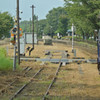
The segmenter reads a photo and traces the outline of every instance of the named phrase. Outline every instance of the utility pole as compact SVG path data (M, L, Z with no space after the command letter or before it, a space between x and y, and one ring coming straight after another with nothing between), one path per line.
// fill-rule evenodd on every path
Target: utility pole
M18 44L17 42L18 55L18 63L20 66L20 38L19 34L20 36L19 27L19 0L17 0L17 38L18 42L17 40Z
M37 17L37 39L38 37L38 15Z
M30 34L31 32L31 17L30 19Z
M31 6L32 10L32 41L33 43L32 42L33 49L34 51L34 7L35 9L34 5Z
M27 23L25 23L25 32L27 32Z

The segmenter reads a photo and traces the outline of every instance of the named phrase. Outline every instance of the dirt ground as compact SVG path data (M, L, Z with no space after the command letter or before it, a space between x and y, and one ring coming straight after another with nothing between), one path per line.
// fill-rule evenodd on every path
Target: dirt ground
M67 66L62 66L60 71L57 77L57 79L52 88L50 89L49 93L48 97L47 95L48 100L100 100L100 75L98 74L97 65L98 64L80 63L82 64L72 63L70 64L65 65ZM44 67L44 69L38 77L37 76L35 82L32 83L34 84L30 84L27 89L22 92L22 95L20 95L14 100L41 100L53 78L58 66L58 64L55 64L47 63L44 65L42 65L42 62L30 62L22 61L20 67L23 68L29 66L33 68L35 73L39 68ZM69 55L68 59L72 59L74 57L71 46L68 46L64 44L62 44L52 43L54 44L49 46L47 45L43 45L42 41L41 43L40 41L38 45L35 45L35 48L31 55L31 57L35 57L46 58L49 56L45 56L45 50L68 50ZM22 81L21 85L25 83L33 74L31 76L27 76L25 77L21 76L21 69L19 70L14 71L16 72L10 71L11 72L4 71L6 72L0 71L0 90L1 90L11 82L15 79L18 78L21 83ZM97 59L97 55L93 54L90 54L90 53L86 51L81 49L81 47L77 48L75 48L76 50L76 56L79 57L83 57L86 59ZM14 94L14 90L15 85L11 87L13 91L12 92L9 88L9 91L6 90L1 93L0 96L0 100L9 100L9 98ZM8 55L11 56L13 56L13 49L9 49L8 51ZM6 45L1 46L0 44L0 47L4 47L5 48L8 46L9 48L13 48L13 46ZM61 58L61 56L53 56L53 58ZM26 56L29 56L27 51ZM30 46L32 45L28 45L26 47ZM53 55L57 55L56 53ZM17 90L19 87L16 89ZM60 54L59 52L58 54Z

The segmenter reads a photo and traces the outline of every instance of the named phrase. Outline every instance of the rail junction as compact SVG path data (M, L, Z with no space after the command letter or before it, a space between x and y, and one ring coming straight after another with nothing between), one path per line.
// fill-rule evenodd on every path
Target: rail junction
M71 52L70 46L66 47L66 45L65 44L53 43L53 45L52 46L42 45L42 42L39 43L41 44L35 45L36 48L31 56L27 56L26 54L26 57L22 56L20 60L21 60L21 66L23 66L23 68L20 74L16 75L16 78L12 81L7 84L6 85L5 87L0 90L0 97L3 99L7 98L7 100L21 100L25 99L26 100L29 98L30 100L33 98L37 100L50 100L62 98L62 100L71 99L72 97L72 100L81 100L82 97L84 100L87 98L90 100L95 99L91 97L84 97L83 92L85 93L86 91L90 94L88 95L92 95L93 89L89 90L92 91L91 94L87 89L89 84L88 81L94 82L95 78L93 75L95 73L96 77L98 77L99 78L98 74L96 72L93 72L94 69L97 70L96 67L97 61L94 56L94 58L89 57L85 54L87 56L81 56L84 55L80 53L83 52L77 48L76 47L76 52ZM71 95L78 95L79 93L80 90L80 97L75 97L75 98ZM12 46L11 49L8 50L8 53L13 50ZM79 89L78 90L75 94L75 89ZM40 48L44 48L42 50L42 53ZM38 52L41 52L40 55ZM99 100L98 98L95 100ZM60 49L58 48L63 47ZM94 80L92 80L93 78L94 77ZM97 84L100 82L96 83ZM57 98L56 96L57 94Z

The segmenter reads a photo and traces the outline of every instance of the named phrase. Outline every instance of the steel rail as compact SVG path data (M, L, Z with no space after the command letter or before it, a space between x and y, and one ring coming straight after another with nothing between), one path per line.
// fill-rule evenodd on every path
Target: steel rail
M34 78L45 68L41 68L29 81L29 82L25 84L13 95L9 100L13 100L16 96L17 98L17 95L21 93L25 87L33 81L33 77Z
M15 80L6 86L5 86L5 88L3 88L2 90L0 90L0 94L2 94L4 90L5 91L10 86L15 83L17 80L16 78ZM22 71L22 73L23 71L26 71L23 76L25 76L32 68L29 68L29 66L25 67ZM29 68L29 69L28 68ZM28 70L27 69L28 69ZM26 70L27 70L27 71Z
M29 68L24 74L24 76L31 70L33 69L31 68Z
M28 66L22 69L24 70L21 71L24 71L28 69L30 67Z
M60 62L59 67L58 67L54 77L52 81L47 90L44 96L43 95L43 100L45 100L47 95L49 94L49 91L52 86L56 80L56 78L60 69L61 65L62 67L62 62Z

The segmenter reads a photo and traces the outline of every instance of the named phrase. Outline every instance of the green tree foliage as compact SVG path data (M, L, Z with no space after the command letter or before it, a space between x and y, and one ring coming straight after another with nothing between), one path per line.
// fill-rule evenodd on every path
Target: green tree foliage
M61 15L59 18L58 28L57 29L56 33L62 33L60 34L64 36L65 35L66 35L67 30L68 26L68 20L66 15Z
M23 32L30 32L30 23L32 25L32 22L25 20L26 21L21 21L20 24L21 29L22 27ZM31 26L31 27L32 27L33 26Z
M59 32L61 32L62 34L66 33L64 31L60 31L62 30L58 28L61 28L60 26L64 26L64 23L66 27L66 24L68 24L63 21L65 19L65 16L63 16L67 14L65 10L65 8L61 7L57 7L59 8L54 8L51 10L49 12L46 17L47 19L47 25L45 30L46 34L48 33L52 33L50 34L54 35L54 33ZM64 27L62 27L62 28L66 28ZM64 29L64 30L68 31L65 29ZM67 16L66 19L67 21ZM61 24L62 24L63 25L61 25ZM65 33L63 33L63 32L64 32ZM64 18L64 19L63 19L63 18Z
M23 30L23 32L30 32L31 31L32 33L32 19L31 21L29 20L30 21L24 20L26 21L21 21L20 24L20 26ZM34 15L34 27L35 33L37 29L36 30L37 25L36 27L37 23L37 16Z
M6 54L6 50L4 48L0 48L0 70L12 70L13 65L13 61L9 59L11 58L5 56L8 54Z
M4 13L0 13L0 39L2 36L9 37L9 33L11 28L12 28L14 23L13 18L14 17L10 17L12 16L7 12L2 12Z
M39 37L41 37L44 32L44 28L45 28L47 23L46 20L47 19L43 19L38 21L37 16L34 16L34 33L36 33L39 39ZM20 24L20 26L23 30L23 32L32 32L32 21L21 21Z
M44 30L47 24L47 23L46 19L41 19L43 20L39 20L38 23L38 36L41 37L45 31L46 30Z
M83 40L85 35L88 39L89 36L93 36L93 33L96 28L98 31L99 27L98 19L97 17L99 13L100 9L100 0L64 0L65 2L66 9L68 14L68 18L70 19L70 24L69 24L70 26L73 22L76 27L76 33L82 35L83 35Z
M57 7L59 8L54 8L51 10L49 12L46 16L46 19L44 19L37 21L37 17L35 15L34 18L35 18L34 21L34 32L37 33L38 33L38 37L40 37L44 34L47 35L51 35L53 38L53 35L56 35L54 34L58 32L61 33L63 35L66 33L68 24L68 20L66 14L67 14L65 8L63 7ZM32 22L28 21L22 21L20 24L20 26L23 30L23 32L27 31L25 32L30 32L30 22L31 24L31 30L32 28Z

